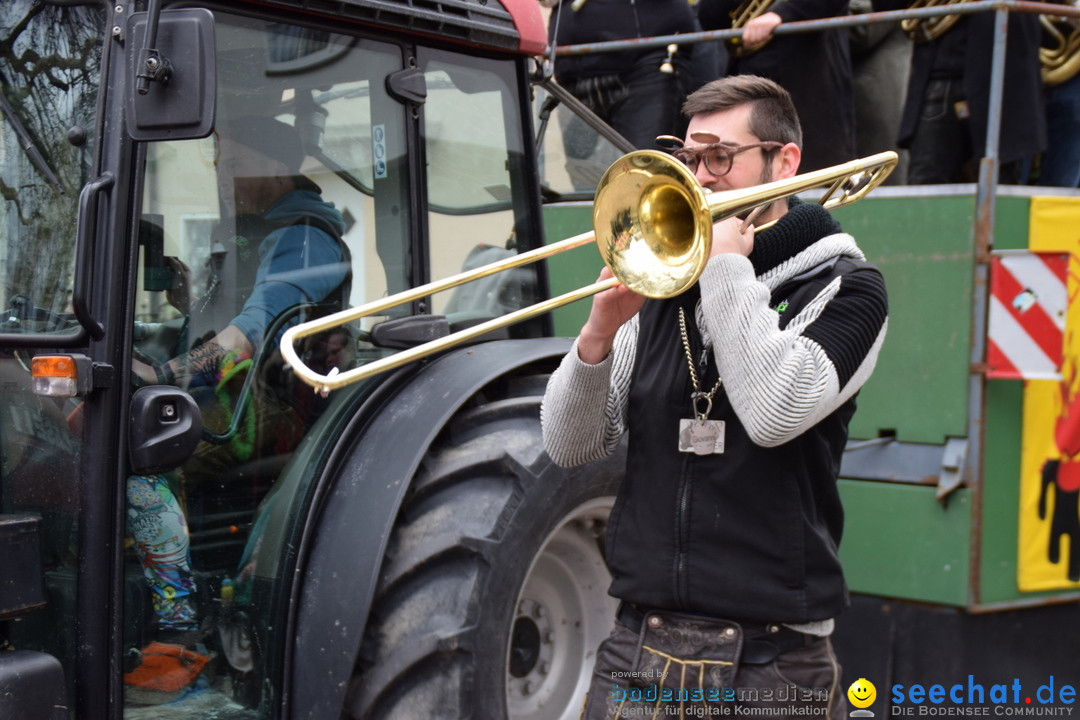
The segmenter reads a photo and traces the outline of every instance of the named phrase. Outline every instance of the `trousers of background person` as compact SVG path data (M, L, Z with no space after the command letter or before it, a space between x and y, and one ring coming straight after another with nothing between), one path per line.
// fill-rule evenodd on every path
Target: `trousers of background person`
M931 78L926 87L920 116L909 146L910 156L908 174L908 184L936 184L974 182L978 180L979 169L974 159L982 156L982 149L973 150L969 125L971 119L964 110L967 106L961 79L952 77ZM1005 184L1020 184L1024 161L1001 163L998 181Z
M643 149L654 148L657 135L674 133L678 130L682 92L677 74L663 72L660 68L666 57L666 51L644 55L625 73L580 78L572 82L568 89L594 112L637 147Z
M1080 73L1064 82L1047 88L1046 113L1049 151L1042 155L1038 185L1051 186L1073 188L1080 187Z

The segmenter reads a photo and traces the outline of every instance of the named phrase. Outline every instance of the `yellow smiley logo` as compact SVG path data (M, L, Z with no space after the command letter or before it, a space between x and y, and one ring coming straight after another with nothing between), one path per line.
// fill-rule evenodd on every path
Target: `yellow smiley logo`
M848 699L856 708L865 708L870 706L876 698L876 688L872 683L864 678L860 678L850 686L848 690Z

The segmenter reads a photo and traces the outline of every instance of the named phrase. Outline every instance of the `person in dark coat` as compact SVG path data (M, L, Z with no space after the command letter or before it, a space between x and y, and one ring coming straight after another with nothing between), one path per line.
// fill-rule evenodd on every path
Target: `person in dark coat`
M842 16L848 13L848 0L775 0L766 11L746 24L742 41L730 55L726 75L758 75L774 80L790 93L803 126L804 140L801 171L806 172L842 163L856 158L854 95L847 28L838 28L821 32L773 36L772 31L783 22ZM740 0L700 0L699 9L700 24L707 30L731 28L731 14L740 4Z
M873 23L849 28L849 36L854 88L856 127L856 151L859 158L890 150L898 153L898 164L883 183L890 185L905 185L907 177L907 151L897 146L897 137L908 85L912 44L902 29L900 21L885 23ZM871 0L850 0L850 10L853 15L873 12Z
M690 56L696 51L692 45L676 50L670 59L673 72L669 72L667 47L636 47L625 51L555 56L555 79L639 149L656 148L656 136L676 132L683 123L680 113L681 103L687 91L686 79L691 73ZM556 0L549 21L549 39L557 46L564 46L694 32L698 27L693 9L688 0ZM571 146L567 152L575 154Z
M990 81L994 40L995 13L978 13L959 17L952 27L928 42L916 42L912 54L910 81L898 138L899 146L910 149L909 184L977 182L979 160L984 156L990 107ZM998 156L1000 163L999 181L1011 184L1025 183L1023 173L1031 158L1046 148L1046 127L1038 54L1040 39L1038 17L1030 14L1009 13L1004 86ZM907 8L908 0L874 0L876 10L893 10Z

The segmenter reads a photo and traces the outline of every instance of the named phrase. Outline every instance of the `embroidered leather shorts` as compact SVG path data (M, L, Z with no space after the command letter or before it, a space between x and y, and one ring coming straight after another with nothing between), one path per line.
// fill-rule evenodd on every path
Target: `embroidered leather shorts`
M696 718L742 714L768 718L789 718L808 715L833 720L847 718L847 703L840 686L840 670L828 638L811 636L783 628L666 611L636 611L625 606L611 635L600 645L588 695L580 717L584 720L613 720L617 718Z

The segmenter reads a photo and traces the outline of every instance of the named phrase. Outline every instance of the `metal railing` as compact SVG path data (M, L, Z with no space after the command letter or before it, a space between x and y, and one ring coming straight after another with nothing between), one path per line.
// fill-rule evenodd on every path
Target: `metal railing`
M912 9L862 13L837 17L784 23L774 29L773 34L778 36L819 31L837 28L897 22L902 20L994 11L1019 12L1064 18L1069 17L1080 18L1080 9L1053 3L1035 2L1028 0L973 0L964 3ZM568 56L598 53L616 52L633 48L665 47L669 44L685 45L711 41L721 41L740 38L744 31L740 28L654 36L643 38L557 46L556 56Z

